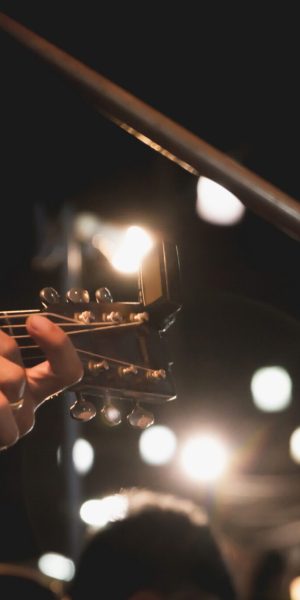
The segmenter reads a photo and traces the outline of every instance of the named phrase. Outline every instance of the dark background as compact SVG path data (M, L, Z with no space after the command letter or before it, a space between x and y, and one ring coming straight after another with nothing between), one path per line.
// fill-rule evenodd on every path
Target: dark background
M76 211L91 211L113 223L137 223L175 241L180 251L183 307L169 335L178 395L176 402L155 409L156 422L172 426L181 441L196 428L208 425L217 429L229 440L235 452L235 474L213 497L215 518L233 538L252 547L276 546L287 552L299 546L299 468L288 455L288 438L299 423L299 361L300 339L299 314L299 243L248 210L239 225L221 228L201 221L195 213L196 178L145 146L97 113L65 80L28 51L1 32L1 236L0 300L2 309L38 308L38 292L45 285L63 288L64 265L54 261L46 270L42 260L59 237L63 206ZM300 191L298 158L299 118L298 68L299 42L293 30L294 14L247 12L231 14L218 6L196 16L192 5L165 10L147 5L140 9L113 4L98 15L94 9L61 3L0 3L2 10L238 161L297 199ZM56 452L68 429L68 403L59 398L41 408L35 430L15 448L0 456L3 527L2 560L29 560L46 549L68 552L68 520L74 517L65 470L57 466ZM179 476L176 465L156 468L143 465L138 454L138 433L125 423L113 430L96 420L77 429L95 445L97 459L92 472L74 485L80 498L109 493L125 485L139 485L177 492L202 502L204 491ZM270 415L257 412L251 400L249 382L256 367L274 364L283 365L293 378L293 403L286 412ZM82 275L83 284L92 292L103 284L111 288L116 300L134 300L135 282L109 273L106 262L87 256ZM283 535L284 525L292 523L292 535Z

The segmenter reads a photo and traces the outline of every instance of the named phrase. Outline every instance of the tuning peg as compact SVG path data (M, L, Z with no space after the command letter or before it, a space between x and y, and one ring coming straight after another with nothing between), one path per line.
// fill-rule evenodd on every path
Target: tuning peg
M95 297L97 302L100 303L102 302L111 303L113 302L113 299L111 293L109 289L105 287L100 287L102 288L97 289L95 293Z
M166 379L166 371L163 369L158 369L156 370L148 370L146 373L146 375L147 379L154 380Z
M58 293L54 288L50 287L45 287L40 291L39 296L42 303L45 308L52 304L58 303L60 299L60 295Z
M111 399L109 395L107 395L104 401L103 407L102 408L100 412L104 419L106 423L110 426L116 426L120 424L122 420L122 418L121 411L113 404Z
M72 417L76 420L83 421L81 422L86 422L90 420L95 417L96 413L96 409L93 403L85 400L85 399L81 393L76 393L76 400L73 405L70 406L70 413Z
M132 412L127 415L127 420L129 421L130 425L136 428L142 429L146 429L154 423L154 415L150 412L140 407L138 401Z
M75 304L80 303L89 303L90 298L87 290L80 288L71 288L66 294L66 299L67 301Z
M138 368L134 365L128 365L130 366L120 367L118 368L118 372L121 377L125 377L138 374Z

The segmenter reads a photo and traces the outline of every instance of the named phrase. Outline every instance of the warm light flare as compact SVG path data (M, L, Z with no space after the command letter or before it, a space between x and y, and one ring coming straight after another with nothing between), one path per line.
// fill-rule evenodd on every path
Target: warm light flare
M104 226L92 237L92 243L109 261L117 270L127 274L138 272L142 260L152 247L153 243L149 234L142 228L138 226L129 226L125 232L120 228Z
M116 250L112 259L112 265L118 270L124 273L133 273L139 270L142 260L152 246L152 242L149 235L141 228L136 226L130 226L127 230L117 249Z

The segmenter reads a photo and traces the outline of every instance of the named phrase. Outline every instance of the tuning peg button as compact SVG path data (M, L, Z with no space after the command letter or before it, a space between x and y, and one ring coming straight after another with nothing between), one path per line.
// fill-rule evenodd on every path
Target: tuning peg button
M119 425L122 421L122 416L120 410L110 401L106 401L108 402L105 402L100 412L106 424L112 427Z
M60 297L58 293L54 288L50 287L45 287L40 291L39 296L42 303L46 309L49 305L58 303L60 299Z
M154 415L150 412L144 409L137 403L131 413L127 415L127 419L131 426L140 429L145 429L151 426L154 422Z
M75 304L80 303L89 303L90 298L87 290L80 288L71 288L66 294L66 299L67 301Z
M83 421L81 422L86 422L90 420L95 417L96 413L96 409L93 403L85 400L81 393L76 394L77 398L74 404L70 406L70 413L72 417L76 420Z
M105 287L100 287L102 288L97 289L95 293L95 297L97 302L100 303L102 302L111 303L113 302L113 298L109 289Z
M120 367L118 368L118 372L121 377L125 377L131 375L136 375L138 372L138 370L136 366L134 365L128 365L130 366Z

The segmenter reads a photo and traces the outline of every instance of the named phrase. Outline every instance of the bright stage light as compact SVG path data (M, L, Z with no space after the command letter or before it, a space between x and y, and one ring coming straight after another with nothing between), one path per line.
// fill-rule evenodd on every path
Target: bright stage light
M112 265L118 270L124 273L133 273L139 270L142 260L153 245L150 237L142 228L135 226L131 226L127 230L123 238L120 242L119 246L116 250L112 259Z
M290 584L290 596L291 600L300 600L300 577L295 577Z
M285 369L279 366L271 366L258 369L254 374L251 381L251 388L254 404L261 410L267 412L275 412L283 410L288 407L291 402L292 390L292 381L289 375Z
M153 243L149 234L143 228L136 226L129 226L125 232L119 227L115 227L106 225L101 227L97 233L92 237L92 244L106 257L116 270L129 274L137 272L139 270L142 260L152 247Z
M156 425L142 432L139 441L139 449L141 457L146 463L156 465L165 464L170 461L174 454L176 449L176 437L172 430L165 426L160 425Z
M101 528L106 526L109 522L123 519L126 516L128 507L128 499L120 494L115 494L101 499L92 499L83 503L80 509L80 517L85 523L95 528Z
M84 474L89 472L92 467L94 460L94 452L93 448L89 442L84 439L80 438L75 441L73 448L72 455L73 461L76 471L80 474Z
M292 458L296 463L300 464L300 427L296 428L292 434L291 433L289 444L290 454Z
M66 581L70 581L73 577L75 573L75 566L72 560L60 554L51 552L53 553L46 553L41 556L38 561L38 567L41 572L50 577L60 580Z
M184 447L181 454L181 463L184 470L191 479L201 482L213 482L222 476L225 472L228 465L228 450L221 441L214 436L209 434L201 434L189 440Z

